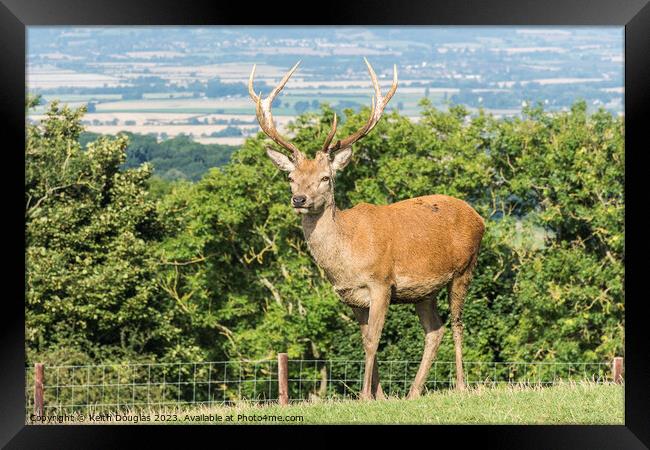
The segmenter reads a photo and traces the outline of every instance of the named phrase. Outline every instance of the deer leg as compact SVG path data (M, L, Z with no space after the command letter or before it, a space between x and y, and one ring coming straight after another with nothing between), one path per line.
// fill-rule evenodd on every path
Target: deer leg
M461 274L453 278L448 287L451 322L455 351L456 373L456 390L465 390L465 386L463 366L462 355L463 327L462 314L465 299L476 261L476 255L465 271Z
M390 298L390 290L377 287L370 290L370 302L367 333L364 337L365 343L364 347L366 351L365 358L365 369L363 381L363 386L360 398L366 400L372 399L372 381L375 368L376 354L388 307Z
M416 304L415 307L417 313L425 334L425 341L422 359L417 373L408 395L407 398L411 399L419 397L423 386L426 380L432 363L436 355L444 333L444 328L443 323L437 311L436 304L436 297L434 294L432 297Z
M364 347L364 351L367 355L368 350L367 345L368 322L369 314L369 308L360 308L352 307L353 311L356 318L359 323ZM386 398L381 387L378 371L377 359L375 354L373 365L372 387L371 390L372 396L377 399L384 399Z

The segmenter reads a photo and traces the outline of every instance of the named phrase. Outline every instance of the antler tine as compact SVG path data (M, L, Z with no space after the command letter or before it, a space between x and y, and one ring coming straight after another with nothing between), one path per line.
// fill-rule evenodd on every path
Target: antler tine
M337 116L335 112L334 115L331 129L327 136L324 144L322 148L322 152L329 153L330 149L329 147L332 140L336 132L337 128Z
M390 100L396 91L398 83L396 65L393 66L393 82L391 87L386 96L382 98L380 87L374 70L366 58L364 58L372 82L375 95L372 99L372 103L370 115L365 125L348 137L337 142L329 151L334 151L351 145L370 132L379 121L387 104Z
M290 78L297 69L301 62L302 61L298 61L292 68L289 72L286 73L280 82L271 92L267 98L270 104L274 100L277 95L283 88L286 84Z
M369 74L375 91L375 95L377 99L381 99L381 92L379 84L374 70L368 61L364 56L364 62L366 63Z
M254 65L250 75L248 84L249 94L256 105L256 115L260 126L264 133L279 145L292 152L294 161L301 159L304 156L296 146L282 137L278 132L271 113L272 103L277 95L288 81L291 76L295 71L300 63L300 60L282 79L279 84L275 87L266 99L262 99L261 92L258 96L254 91L253 86L254 75L256 66Z
M250 75L249 78L248 86L249 94L252 99L256 104L261 97L261 93L259 97L254 91L253 84L254 76L256 68L256 64L254 64Z
M384 102L387 104L395 93L398 85L398 81L397 70L396 64L394 64L393 69L393 82L390 89L384 99Z

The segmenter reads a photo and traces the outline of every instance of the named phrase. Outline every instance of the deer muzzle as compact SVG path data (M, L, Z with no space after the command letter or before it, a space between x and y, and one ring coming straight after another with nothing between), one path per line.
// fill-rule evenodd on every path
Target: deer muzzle
M301 208L306 206L306 200L307 200L306 196L302 195L294 195L292 198L292 206L295 208Z

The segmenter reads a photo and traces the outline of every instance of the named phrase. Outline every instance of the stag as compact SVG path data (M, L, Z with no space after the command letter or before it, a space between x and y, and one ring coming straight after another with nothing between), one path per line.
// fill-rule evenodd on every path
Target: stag
M364 57L374 90L370 115L365 125L348 137L333 142L337 127L337 115L321 149L312 160L278 132L271 113L272 102L298 67L300 61L288 72L265 99L253 89L255 65L248 80L249 93L256 106L256 115L261 129L278 145L291 152L290 157L267 146L266 153L280 170L287 172L292 193L291 205L301 218L305 238L312 256L333 286L341 301L351 307L360 326L365 354L365 368L361 399L385 398L378 375L376 355L389 304L413 304L425 334L422 360L407 398L419 397L446 328L437 310L436 299L441 288L447 287L455 352L457 390L465 389L462 358L463 325L462 316L464 302L476 263L481 240L484 232L484 222L480 215L464 201L446 195L430 195L404 200L388 205L359 204L347 210L337 210L334 197L335 175L347 165L352 155L352 145L371 131L379 121L385 108L397 89L397 67L393 66L393 81L390 90L383 97L375 71Z

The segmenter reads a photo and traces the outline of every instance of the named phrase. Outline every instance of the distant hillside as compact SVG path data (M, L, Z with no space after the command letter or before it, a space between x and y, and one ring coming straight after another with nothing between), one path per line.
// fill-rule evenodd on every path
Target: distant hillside
M180 135L162 142L158 142L155 136L124 132L130 138L126 153L127 157L124 167L129 168L136 167L146 162L151 163L154 168L156 176L168 180L182 180L198 181L210 168L226 164L229 160L231 155L238 147L234 146L214 144L203 144L196 142L186 135ZM80 142L83 147L100 136L98 133L85 132L80 135Z

